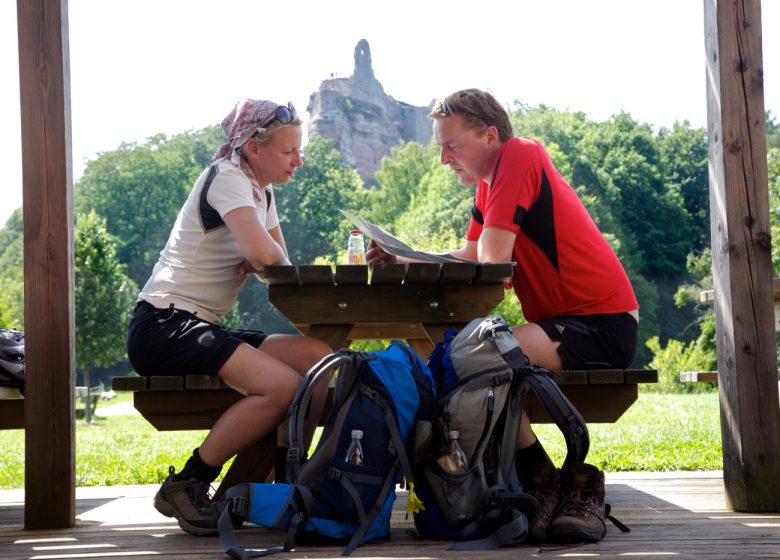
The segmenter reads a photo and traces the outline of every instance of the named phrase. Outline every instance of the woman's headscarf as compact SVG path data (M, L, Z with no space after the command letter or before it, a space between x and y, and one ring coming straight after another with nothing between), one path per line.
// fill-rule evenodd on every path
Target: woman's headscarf
M253 136L258 132L262 132L264 124L268 123L272 118L276 109L279 105L271 101L263 100L244 99L238 102L234 108L223 120L221 125L227 140L213 155L213 160L224 158L230 159L234 150L241 147Z

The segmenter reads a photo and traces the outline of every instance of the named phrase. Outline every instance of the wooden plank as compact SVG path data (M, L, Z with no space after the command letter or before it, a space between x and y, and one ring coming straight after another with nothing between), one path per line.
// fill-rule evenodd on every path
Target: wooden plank
M445 263L442 265L440 282L451 284L469 284L475 279L477 267L476 263Z
M134 393L134 407L159 431L210 429L216 421L227 408L242 398L241 394L231 389L204 391L147 391Z
M603 370L588 370L588 383L593 385L604 384L621 384L624 382L623 371L614 369L610 370L605 369Z
M658 383L658 371L649 369L647 370L624 370L624 383Z
M336 284L341 285L364 285L368 284L368 265L337 265L336 267L335 280Z
M352 329L352 325L330 324L310 325L306 331L306 335L322 340L330 346L334 351L347 346L347 337Z
M269 285L269 301L294 324L345 324L396 323L403 324L420 322L425 323L450 323L487 315L503 297L503 287L499 284L467 285L449 285L444 289L437 285L406 284L398 286L283 286ZM367 317L366 309L372 310Z
M560 386L565 385L586 385L588 382L588 372L583 370L560 370L551 372L552 379Z
M293 266L289 266L271 265L264 268L264 276L266 283L270 284L291 285L297 285L301 282L299 280L297 267Z
M120 377L112 377L112 389L116 391L142 391L148 389L148 378L139 376L124 376Z
M504 281L511 279L513 272L513 263L480 263L477 268L476 283L498 283L503 284Z
M17 3L23 186L25 338L26 343L25 454L25 529L44 529L71 527L75 524L75 432L73 388L75 384L73 233L70 89L67 0L31 0Z
M24 399L20 398L8 399L4 398L0 400L0 429L24 429Z
M611 423L617 421L628 408L638 399L638 386L634 384L620 384L618 385L562 385L561 389L587 422L598 423ZM527 400L529 417L532 423L548 423L552 421L547 413L533 394L529 392Z
M334 285L334 274L332 268L327 265L303 265L298 267L298 273L301 284L310 286L317 285Z
M393 339L399 339L403 340L419 338L427 338L427 334L423 328L419 323L414 323L410 324L367 324L354 326L350 331L347 338L350 340Z
M149 378L149 391L184 391L184 376L155 376Z
M228 387L218 375L208 376L210 375L187 375L185 378L184 387L188 390L201 390L224 389Z
M718 383L718 371L689 371L680 373L680 380L682 383L701 382L711 382Z
M729 504L737 511L775 511L780 509L780 407L778 401L775 336L773 323L772 288L767 280L772 274L766 147L760 0L706 0L704 8L707 79L711 236L713 267L713 288L717 296L716 323L724 473Z
M407 272L405 280L405 284L434 284L438 282L441 274L441 265L434 263L411 263L407 265Z
M405 264L394 264L381 263L371 266L371 284L376 285L401 284L406 276L407 268Z

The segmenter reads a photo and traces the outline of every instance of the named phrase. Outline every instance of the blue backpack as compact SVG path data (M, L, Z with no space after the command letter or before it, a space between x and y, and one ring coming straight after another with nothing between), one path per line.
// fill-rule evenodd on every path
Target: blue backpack
M323 540L348 544L343 554L348 555L362 543L388 539L396 486L404 477L412 483L412 471L408 457L408 445L417 417L429 418L436 400L433 380L427 367L407 344L394 340L386 350L370 353L340 350L324 358L306 374L289 410L289 447L287 467L288 483L246 483L230 488L218 505L222 511L219 522L220 542L224 552L234 558L247 558L291 550L296 543ZM332 411L326 422L319 443L310 458L303 446L303 427L315 387L326 382L337 369ZM288 532L284 546L263 550L247 550L237 545L232 525L245 521ZM351 430L363 430L363 465L348 464L345 458L351 441Z
M532 390L563 433L567 444L566 464L583 462L587 454L589 442L587 427L580 414L551 379L547 370L531 365L502 317L494 315L473 320L459 332L450 329L432 353L428 364L436 384L439 397L430 427L424 420L418 422L415 446L416 494L425 506L414 513L415 526L421 537L454 540L449 548L463 550L486 549L517 544L525 541L538 513L538 502L524 491L516 473L515 461L516 445L523 403L528 390ZM441 458L447 455L447 434L456 430L468 464L465 472L449 472L442 467Z

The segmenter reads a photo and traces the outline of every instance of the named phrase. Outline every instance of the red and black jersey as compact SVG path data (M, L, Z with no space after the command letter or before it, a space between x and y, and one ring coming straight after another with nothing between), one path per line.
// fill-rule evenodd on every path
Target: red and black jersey
M599 230L579 198L553 165L549 155L541 144L528 138L512 138L502 145L494 162L492 184L479 181L466 238L476 242L486 226L513 231L516 235L512 259L517 262L512 282L527 321L533 322L558 316L624 312L639 308L631 284L618 258Z

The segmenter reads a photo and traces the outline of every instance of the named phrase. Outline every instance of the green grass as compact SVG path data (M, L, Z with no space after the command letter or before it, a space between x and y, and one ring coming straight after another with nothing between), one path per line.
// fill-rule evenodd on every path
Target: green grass
M718 397L718 393L692 394L673 394L641 393L638 400L615 424L588 424L591 444L587 461L607 471L722 470L722 456ZM535 426L536 432L556 464L561 464L566 451L565 444L558 429L553 425Z
M717 470L722 468L721 444L717 393L684 395L643 393L625 415L614 424L589 424L591 446L588 461L607 471ZM169 464L181 468L193 450L205 437L206 431L158 432L139 416L100 417L100 404L97 410L95 422L89 425L77 421L76 484L80 486L159 483L165 478ZM24 486L24 432L20 430L0 430L0 488L20 488ZM555 425L536 425L535 429L546 448L557 464L561 463L565 454L565 445ZM115 404L132 397L126 393L108 404Z

